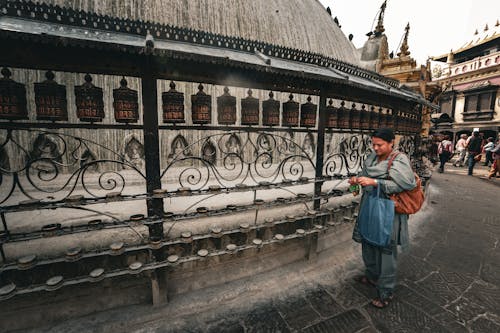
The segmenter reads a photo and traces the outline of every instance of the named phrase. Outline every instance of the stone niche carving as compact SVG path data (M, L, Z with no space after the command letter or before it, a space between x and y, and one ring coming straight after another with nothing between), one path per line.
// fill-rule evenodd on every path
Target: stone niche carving
M62 155L59 147L55 137L42 133L37 136L33 142L32 149L29 154L30 160L30 170L34 172L42 171L46 173L51 173L59 171L56 163L61 164L62 162Z
M240 154L241 152L241 141L239 137L235 134L232 134L226 142L225 144L226 152L229 153Z
M203 145L202 147L201 154L202 159L213 165L215 165L217 158L217 152L215 147L211 141L207 140Z
M303 143L302 148L309 158L313 158L315 154L315 147L314 138L312 134L311 133L307 133L304 139Z
M227 140L224 145L224 154L223 158L224 158L228 157L227 162L232 163L240 163L243 159L243 154L241 141L238 135L234 134L231 134L229 138Z
M6 151L3 147L0 147L0 174L6 173L10 171L10 166L9 157Z
M190 164L189 160L182 160L192 155L188 147L189 145L185 137L179 134L172 140L170 147L170 152L167 157L169 162L174 162L178 165L183 165Z
M84 168L85 166L88 170L95 171L99 171L99 167L98 163L91 163L97 160L95 154L88 149L87 149L81 154L80 159L80 168Z
M133 135L127 142L124 149L124 156L126 164L124 165L124 169L131 169L133 165L133 167L140 170L144 169L145 165L144 154L144 147L142 143Z

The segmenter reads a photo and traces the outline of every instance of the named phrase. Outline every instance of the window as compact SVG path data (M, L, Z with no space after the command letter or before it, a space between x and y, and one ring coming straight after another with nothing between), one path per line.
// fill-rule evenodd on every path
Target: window
M485 93L478 95L480 96L479 109L481 111L486 111L492 109L492 105L491 105L493 94L491 93Z
M465 105L464 109L463 116L464 121L482 121L491 120L493 117L494 103L496 96L497 86L488 85L479 89L475 89L465 92Z
M440 99L441 113L446 114L452 118L454 117L454 109L455 95L452 93L445 93Z

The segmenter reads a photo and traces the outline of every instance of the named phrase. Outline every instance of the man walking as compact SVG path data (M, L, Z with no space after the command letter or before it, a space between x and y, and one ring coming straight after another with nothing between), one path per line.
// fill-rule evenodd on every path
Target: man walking
M487 142L484 146L483 149L485 153L485 161L483 165L488 167L490 162L493 163L492 153L491 151L495 148L494 139L493 137L489 137L487 140Z
M456 144L455 148L459 155L459 159L452 164L456 167L458 166L463 167L465 162L466 152L467 152L466 148L467 134L466 135L465 133L460 135L460 138Z
M472 137L467 145L468 155L468 175L471 176L473 175L473 169L476 162L476 156L480 154L481 152L481 138L479 137L479 133L478 131L474 131Z
M452 155L452 143L453 142L449 141L449 136L445 135L438 148L438 154L440 161L439 173L444 173L444 169L445 163L449 161Z

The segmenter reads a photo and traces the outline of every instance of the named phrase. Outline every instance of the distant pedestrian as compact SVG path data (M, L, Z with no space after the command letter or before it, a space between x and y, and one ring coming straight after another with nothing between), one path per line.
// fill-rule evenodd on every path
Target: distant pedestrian
M456 167L458 166L463 167L465 162L466 152L467 154L466 146L467 134L461 134L460 138L457 142L455 148L458 153L459 156L457 160L452 164Z
M468 155L468 175L471 176L473 175L473 169L476 162L476 156L481 154L481 138L479 137L479 133L478 131L474 131L472 137L468 143L467 145Z
M365 161L359 177L353 177L348 181L352 185L362 185L363 193L360 203L361 207L366 204L370 195L378 189L385 196L416 188L416 181L408 157L402 153L394 157L393 163L388 171L389 161L393 153L393 148L395 137L392 129L380 128L372 136L373 153L369 155ZM397 251L397 245L401 245L403 251L407 249L409 244L408 223L408 215L395 213L392 223L392 230L390 244L386 247L381 247L370 244L362 237L359 231L359 225L357 220L353 232L353 239L362 244L362 255L366 270L365 274L356 278L359 283L376 287L378 292L378 298L372 300L371 305L377 308L385 308L390 304L393 298L393 292L396 285Z
M494 138L493 137L489 137L487 140L487 143L484 145L483 150L485 154L485 163L482 165L487 166L489 166L490 162L493 163L492 152L491 152L495 146L493 140L494 142Z
M500 175L500 143L498 143L491 151L492 153L493 163L488 175L488 179L490 179L495 176Z
M451 141L449 141L449 136L445 135L443 140L440 143L438 147L438 154L440 162L439 170L440 174L444 172L444 169L445 163L449 161L452 155L453 151L453 146Z

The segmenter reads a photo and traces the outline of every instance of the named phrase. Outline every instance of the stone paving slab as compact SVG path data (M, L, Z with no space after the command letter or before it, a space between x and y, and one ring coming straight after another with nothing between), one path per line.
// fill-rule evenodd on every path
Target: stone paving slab
M314 309L304 297L295 297L291 298L285 299L276 303L276 307L283 318L288 324L291 328L295 330L299 330L309 325L314 322L319 321L321 317L318 312Z
M307 333L353 333L357 332L362 329L368 328L370 324L362 314L357 310L348 310L338 315L326 320L322 321L301 331Z
M321 317L326 318L331 317L345 311L343 307L330 295L322 288L320 287L307 293L306 298L315 310L319 313Z
M244 323L247 333L272 332L283 332L292 332L283 318L279 313L276 308L270 305L267 305L253 311L244 318Z

